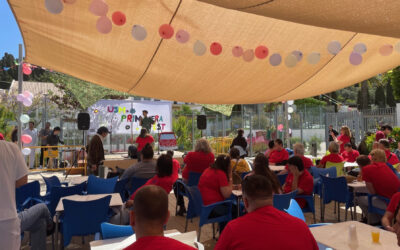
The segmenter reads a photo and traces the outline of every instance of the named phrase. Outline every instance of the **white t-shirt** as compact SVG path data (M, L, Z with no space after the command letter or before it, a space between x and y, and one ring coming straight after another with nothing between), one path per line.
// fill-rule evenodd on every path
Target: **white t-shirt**
M24 144L24 146L36 146L38 141L38 133L36 128L35 128L32 130L31 131L28 127L27 129L23 130L22 134L26 134L31 136L32 138L32 139L31 143L27 144Z
M15 195L15 185L17 180L23 177L28 174L28 170L22 154L21 152L15 143L7 142L3 140L0 140L0 222L4 220L14 219L17 218L16 204Z

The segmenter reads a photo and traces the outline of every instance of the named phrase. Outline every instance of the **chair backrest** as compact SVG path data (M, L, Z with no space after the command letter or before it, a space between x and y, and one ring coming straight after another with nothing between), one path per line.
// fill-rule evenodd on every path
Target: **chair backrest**
M283 174L281 175L277 175L277 177L281 185L282 186L283 186L285 182L288 175L289 174Z
M87 188L87 193L90 194L109 194L114 192L114 189L118 179L118 177L111 178L109 179L105 179L99 178L93 175L90 175L88 179Z
M16 189L15 196L16 194L16 202L17 210L21 212L24 208L23 208L23 203L29 198L40 198L40 185L39 181L35 181L28 183ZM26 208L30 208L28 207L24 207Z
M197 186L200 178L202 174L203 173L189 172L189 177L187 185L190 186Z
M136 192L136 190L143 186L149 179L145 178L133 177L130 180L130 186L131 184L129 191L129 195L131 195Z
M123 179L118 181L117 182L114 189L114 193L119 193L123 202L125 202L129 197L127 196L129 196L128 192L127 185L129 179L127 178Z
M337 177L337 170L334 168L318 168L314 166L313 165L310 169L310 171L314 178L319 178L320 176L321 175L328 176L333 178Z
M41 175L46 185L46 193L50 193L52 187L60 187L61 185L59 178L57 176L45 177L42 175Z
M245 175L247 175L252 172L244 172L240 174L242 175L241 176L242 180L247 176Z
M283 211L289 207L290 203L291 200L294 199L297 194L297 190L294 191L286 194L274 194L273 197L273 205L275 208L280 210Z
M344 162L336 163L331 162L327 161L325 167L326 169L333 168L333 167L336 168L336 176L344 176Z
M87 235L94 234L101 231L101 223L106 222L108 217L109 203L110 205L111 195L107 195L106 197L99 199L91 201L74 201L65 199L63 200L64 210L63 230L64 242L64 246L67 246L70 242L72 236L83 236Z
M125 237L130 236L134 234L134 232L131 226L125 225L116 225L104 222L104 223L101 224L101 231L102 239L109 239L121 237Z
M189 200L187 214L187 219L195 218L200 216L203 203L201 194L197 186L188 186L184 185L183 187L188 195Z
M294 151L292 149L288 148L284 149L289 153L289 157L290 156L294 155Z
M323 190L323 199L325 204L326 204L332 201L336 201L338 202L345 203L348 201L349 195L346 178L342 176L343 177L332 178L321 175Z
M75 194L81 195L85 189L86 185L86 183L81 183L81 184L69 187L52 187L50 194L50 201L48 205L47 203L47 206L50 212L52 218L54 217L56 208L61 198L72 195L77 195Z
M289 208L285 210L287 213L291 215L304 221L305 223L305 218L303 213L300 207L297 202L293 199L291 199L290 203Z

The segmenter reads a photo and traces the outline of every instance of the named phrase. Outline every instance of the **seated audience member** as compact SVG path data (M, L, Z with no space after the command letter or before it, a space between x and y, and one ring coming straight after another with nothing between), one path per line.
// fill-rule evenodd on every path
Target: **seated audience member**
M271 139L268 143L268 148L265 152L265 156L268 158L270 154L274 148L274 141L272 140Z
M304 167L307 171L308 170L314 165L311 159L308 158L304 156L305 148L304 150L304 145L300 143L297 143L293 145L294 156L297 156L301 158L303 162ZM284 174L288 173L288 166L286 166L285 170L283 170L278 174Z
M361 170L362 168L371 164L371 161L368 156L364 155L361 155L357 157L356 162L359 167L358 171L358 175L355 173L357 173L357 169L355 169L351 170L349 174L357 177L357 180L361 181L362 179L362 174L361 176L362 171Z
M247 215L238 218L229 222L220 237L215 247L216 250L230 250L253 249L286 249L309 250L317 250L318 246L312 234L307 226L303 221L273 207L273 192L271 183L266 177L258 175L253 175L245 178L242 183L243 199Z
M381 223L384 228L385 229L392 232L395 232L394 228L392 227L393 223L392 223L395 216L396 210L400 209L399 208L400 202L400 192L397 192L397 193L393 195L388 206L384 215L382 218Z
M284 193L289 193L296 190L298 195L311 195L313 191L313 178L311 174L307 171L304 168L303 162L301 158L297 156L292 156L288 161L289 173L284 184L283 189ZM305 199L296 199L296 200L301 208L306 207L306 203Z
M194 248L168 237L164 237L164 226L167 222L169 218L168 203L168 195L163 188L153 185L149 185L138 190L135 196L133 206L130 217L130 223L136 235L136 241L125 249L126 250L170 250L181 249L183 250L196 249Z
M270 152L269 159L269 163L271 163L279 165L285 165L289 157L289 153L283 148L283 143L281 139L276 139L274 143L274 149Z
M360 155L358 151L353 149L351 145L351 143L346 143L344 146L345 151L342 153L342 157L343 157L345 162L355 162L358 156Z
M339 154L339 144L338 144L335 142L330 142L328 149L330 153L330 154L323 157L319 163L318 167L323 168L325 168L327 162L337 163L344 162L344 161L343 157Z
M231 168L233 172L239 173L250 172L250 168L246 160L240 158L240 153L238 149L236 148L231 148L229 152L229 153L231 160Z
M376 194L390 199L400 188L400 182L397 176L393 172L386 164L386 160L385 151L378 149L371 151L370 156L371 154L372 159L372 164L364 167L361 170L362 179L365 181L367 189L370 194ZM358 203L363 212L364 216L368 214L368 200L366 196L357 197ZM374 197L372 201L373 206L382 209L386 209L387 205L385 202L375 197ZM379 223L381 216L377 214L370 214L370 221L373 225Z
M375 139L378 143L381 139L389 139L389 136L393 130L393 129L390 125L386 124L382 126L381 125L381 130L377 131L376 134Z
M379 143L380 142L374 141L372 146L372 150L377 149L379 149L380 148Z
M247 175L246 176L256 175L260 175L264 176L269 179L272 185L272 189L274 194L281 194L282 190L281 185L276 175L270 170L268 160L266 156L261 153L259 153L255 158L253 164L253 171Z
M174 151L170 150L169 151L168 149L167 154L171 156L173 164L173 177L174 175L176 177L175 182L178 178L180 169L181 169L179 161L173 158L174 154Z
M203 203L205 206L218 202L223 201L231 196L232 192L232 172L230 166L231 161L229 156L219 155L213 165L205 170L201 176L199 182L198 187L202 197ZM213 210L209 217L216 217L221 215L226 214L226 207L220 206ZM222 222L224 223L219 223L220 229L221 233L227 222Z
M142 150L141 149L142 161L138 162L132 166L125 170L121 177L121 179L123 179L135 177L140 178L144 178L148 179L153 177L156 173L156 163L153 159L154 153L152 146L150 144L146 144Z
M379 148L384 151L386 156L387 162L393 166L394 166L400 162L396 155L390 151L390 144L388 140L386 139L383 139L379 140Z
M394 215L395 221L393 227L395 234L396 232L397 238L398 246L400 246L400 220L399 205L398 205Z
M394 151L396 152L394 152L398 159L400 159L400 142L398 142L397 145L397 149Z

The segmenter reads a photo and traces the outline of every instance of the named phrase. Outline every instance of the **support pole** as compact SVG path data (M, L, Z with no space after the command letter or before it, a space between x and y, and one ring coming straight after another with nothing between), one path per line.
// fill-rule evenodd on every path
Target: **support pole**
M22 93L23 77L22 67L23 62L22 49L22 44L19 44L19 56L18 63L19 61L18 72L18 94L20 94ZM22 143L21 139L22 131L22 124L19 118L22 114L22 103L20 102L18 102L18 113L17 117L18 125L18 145L21 150L22 148Z
M289 106L287 102L285 102L284 105L284 113L285 119L284 117L285 125L285 135L286 147L289 148L290 148L290 141L289 128L288 111L288 106Z

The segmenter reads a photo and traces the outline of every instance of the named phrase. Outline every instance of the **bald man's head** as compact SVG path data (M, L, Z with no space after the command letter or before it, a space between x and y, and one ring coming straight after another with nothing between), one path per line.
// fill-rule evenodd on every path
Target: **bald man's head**
M167 220L169 215L168 210L168 196L164 189L158 186L153 185L149 185L141 188L137 191L134 198L133 211L135 215L135 221L138 222L157 224L159 223L162 227Z

